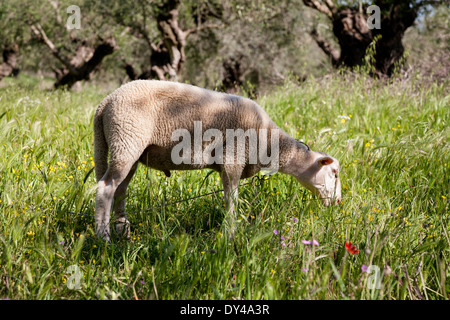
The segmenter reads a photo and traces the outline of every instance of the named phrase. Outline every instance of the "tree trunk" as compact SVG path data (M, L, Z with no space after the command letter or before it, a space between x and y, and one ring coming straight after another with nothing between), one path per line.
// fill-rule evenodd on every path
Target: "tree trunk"
M102 42L94 49L83 44L78 49L74 57L71 61L74 68L68 69L63 69L60 76L55 83L53 87L58 88L66 86L70 88L77 82L83 80L89 80L91 75L100 65L104 57L114 52L117 48L114 39L110 39Z
M185 61L186 33L178 26L178 7L180 4L180 0L169 0L160 7L160 13L157 17L157 23L158 29L163 37L164 49L167 51L161 50L161 51L168 55L170 60L163 66L166 68L166 72L170 80L177 80L177 75ZM152 68L156 65L152 63Z
M418 6L410 5L409 1L393 1L379 0L374 3L380 8L381 16L381 29L369 29L367 22L368 17L366 13L367 5L361 10L357 7L347 7L343 6L337 7L333 1L329 0L303 0L304 4L319 11L328 16L333 26L333 32L340 46L340 53L314 30L311 33L313 38L321 49L325 52L330 59L332 65L338 68L343 67L353 68L364 65L368 47L377 36L382 36L376 41L374 59L374 74L380 76L391 76L397 64L403 56L404 50L402 39L407 28L413 24L417 16Z
M225 92L230 93L234 94L239 92L238 91L243 84L244 77L243 76L243 71L241 67L241 62L242 58L242 55L235 58L231 57L224 61L223 61L222 65L224 74L223 75L222 81L218 89Z
M160 42L156 44L152 42L145 29L139 26L134 25L130 27L136 31L144 37L149 45L151 50L149 67L143 69L141 74L138 75L132 65L126 62L124 66L127 74L131 80L140 79L153 79L177 81L179 73L185 60L185 51L186 39L189 33L182 30L178 24L178 8L180 4L180 0L168 0L158 6L158 13L156 16L157 26L162 38Z
M235 57L230 57L222 62L223 72L222 80L217 90L232 94L242 94L241 90L245 90L248 95L253 98L256 98L259 84L259 75L254 66L245 55L241 53L236 55ZM255 86L249 87L245 80L248 80Z
M366 22L367 17L361 14L356 9L344 8L336 13L333 18L333 32L338 40L341 51L340 50L340 55L335 65L338 67L341 66L351 67L360 66L363 64L366 50L372 41L373 37Z
M57 80L54 85L55 89L63 87L71 88L76 82L83 80L89 80L90 76L100 65L104 57L114 52L117 48L117 46L114 39L101 40L101 43L95 47L95 49L89 46L86 41L81 41L80 45L77 48L75 54L70 61L64 56L47 36L45 32L37 22L36 24L29 26L36 38L43 42L50 50L54 57L58 59L63 64L63 68L54 70ZM78 41L78 39L73 39L73 41Z
M381 35L381 39L376 43L375 64L375 68L377 72L386 75L391 76L396 68L396 64L403 58L404 51L404 47L402 43L402 39L407 28L413 25L417 16L417 8L411 7L405 1L392 7L388 15L382 18L381 23L381 29L373 29L372 32L373 36Z
M149 66L143 69L139 75L130 63L125 62L124 67L127 74L131 80L140 79L153 79L178 81L181 71L186 59L185 52L186 42L189 35L205 29L221 28L223 24L214 24L204 23L202 19L207 17L200 17L195 27L183 30L179 24L179 12L180 0L167 0L158 5L154 5L158 8L154 18L157 23L157 27L162 39L157 43L153 42L146 29L145 22L143 25L135 24L129 24L128 27L135 33L144 38L151 52L149 62ZM220 18L220 15L213 10L211 11L207 10L205 15Z
M18 48L18 44L12 44L10 45L5 45L3 49L2 56L3 54L3 63L0 64L0 80L1 80L5 77L10 76L14 76L18 74L19 70L17 67Z

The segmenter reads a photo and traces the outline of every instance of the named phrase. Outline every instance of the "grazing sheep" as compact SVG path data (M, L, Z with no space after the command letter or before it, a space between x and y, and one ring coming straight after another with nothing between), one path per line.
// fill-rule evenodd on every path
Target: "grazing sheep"
M239 180L250 177L265 168L292 175L303 185L321 198L324 205L340 202L339 162L328 154L311 151L308 146L289 136L274 123L258 104L247 98L216 92L185 84L165 81L137 80L121 86L102 101L96 111L94 120L95 170L97 182L96 212L95 217L97 236L109 242L110 236L109 224L111 207L115 203L116 232L129 236L129 224L125 212L125 196L128 185L140 162L147 166L162 171L170 177L170 170L187 170L208 168L219 172L223 183L225 201L228 213L225 222L231 224L226 228L232 235ZM243 136L245 145L239 145L235 148L235 138L239 141ZM261 157L254 157L255 153Z

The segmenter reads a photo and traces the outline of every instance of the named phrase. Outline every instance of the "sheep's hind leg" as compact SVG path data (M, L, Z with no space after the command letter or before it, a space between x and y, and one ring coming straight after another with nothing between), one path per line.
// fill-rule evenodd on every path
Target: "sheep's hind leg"
M115 214L114 218L115 222L115 228L118 235L125 238L130 238L130 224L126 216L125 207L126 198L126 194L127 188L132 178L136 171L138 166L138 162L136 162L131 168L128 174L124 180L120 184L116 190L114 196L114 201L115 205L114 208Z
M113 203L115 193L120 184L125 180L131 169L134 163L132 161L130 165L122 166L115 166L111 162L104 176L100 180L97 185L96 206L95 222L96 224L96 236L106 241L110 241L110 229L109 225L111 208Z

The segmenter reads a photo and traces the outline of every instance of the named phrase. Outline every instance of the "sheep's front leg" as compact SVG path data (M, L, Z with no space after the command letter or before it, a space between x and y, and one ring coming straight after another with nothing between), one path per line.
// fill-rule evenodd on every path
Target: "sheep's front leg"
M138 162L136 162L131 168L127 176L120 184L117 188L114 195L114 201L115 205L114 208L115 214L114 218L115 222L115 227L117 234L125 238L130 238L130 224L126 216L125 208L126 198L126 194L127 188L132 178L136 171L138 166Z
M223 223L224 231L231 239L234 235L235 231L235 225L236 215L238 196L238 190L240 175L230 174L224 171L221 173L221 177L223 185L226 208L227 213Z

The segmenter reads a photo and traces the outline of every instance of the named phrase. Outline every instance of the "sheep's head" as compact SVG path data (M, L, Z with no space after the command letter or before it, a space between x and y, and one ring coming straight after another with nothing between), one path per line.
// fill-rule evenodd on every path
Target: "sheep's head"
M334 203L339 204L341 200L341 188L339 176L339 169L340 169L338 160L328 155L319 154L319 156L315 158L310 167L299 177L297 179L317 196L326 207Z
M326 207L332 204L339 204L341 200L341 186L339 176L339 172L340 168L338 160L324 153L311 151L308 146L308 151L302 151L299 156L295 156L291 159L286 167L280 170L293 176L304 186L316 195Z

